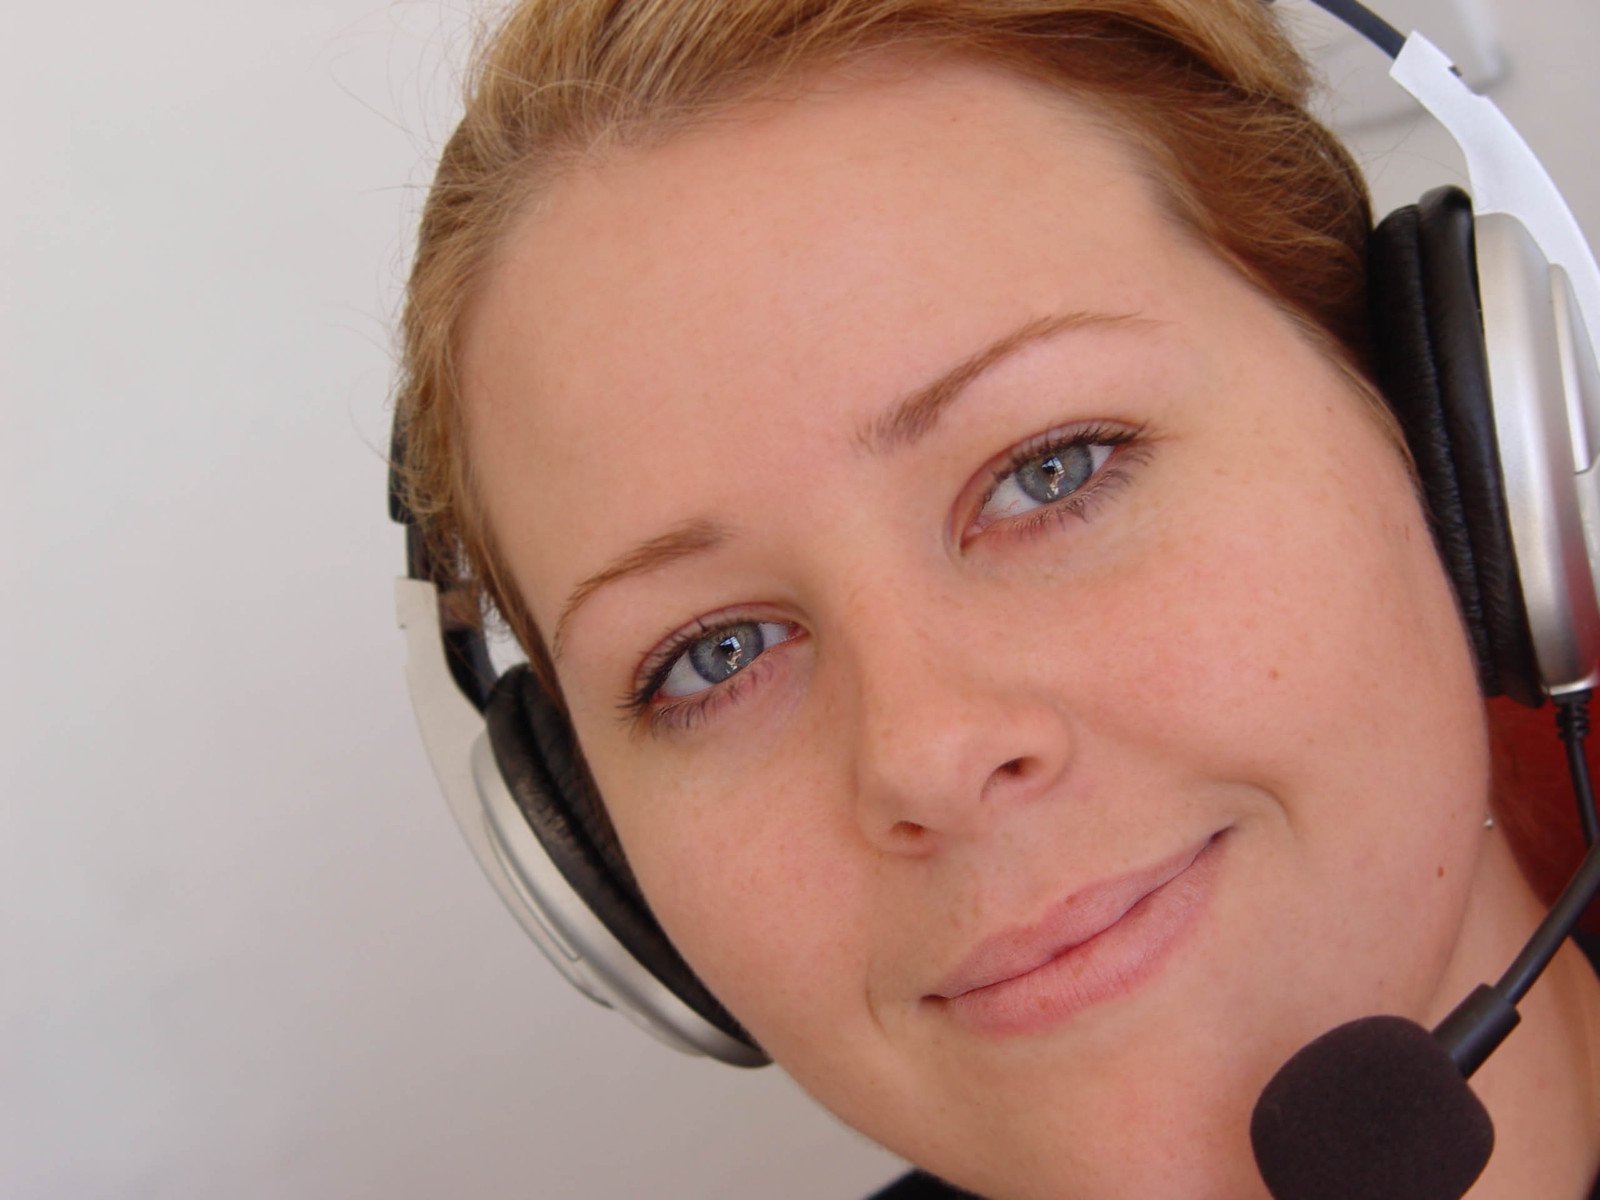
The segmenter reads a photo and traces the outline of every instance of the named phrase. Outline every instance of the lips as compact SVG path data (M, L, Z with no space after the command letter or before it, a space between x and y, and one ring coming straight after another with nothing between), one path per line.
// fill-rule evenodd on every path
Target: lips
M986 1032L1020 1032L1054 1024L1082 1008L1130 988L1152 973L1199 912L1209 894L1222 839L1218 834L1148 866L1083 887L1048 909L1036 923L1002 931L982 941L924 999L970 1026Z

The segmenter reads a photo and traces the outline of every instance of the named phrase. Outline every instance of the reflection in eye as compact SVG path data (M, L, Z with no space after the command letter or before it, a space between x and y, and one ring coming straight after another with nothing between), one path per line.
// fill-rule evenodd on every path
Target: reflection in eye
M780 644L794 636L794 628L788 624L771 622L741 622L714 630L688 644L686 650L675 659L657 686L658 695L669 698L691 695L721 683L750 664L770 646Z
M1115 448L1114 443L1086 441L1081 437L1038 451L1022 451L1027 457L1013 459L979 513L978 521L984 525L1069 498L1086 484L1108 461Z

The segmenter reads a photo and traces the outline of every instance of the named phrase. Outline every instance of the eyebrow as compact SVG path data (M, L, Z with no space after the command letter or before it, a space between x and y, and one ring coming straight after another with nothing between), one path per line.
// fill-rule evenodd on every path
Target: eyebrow
M1025 347L1069 330L1094 326L1117 325L1144 319L1137 314L1109 314L1083 310L1036 318L1000 338L903 399L856 434L856 443L867 452L878 456L910 445L932 432L943 414L973 381Z
M688 521L667 532L639 544L614 560L600 571L584 579L567 598L555 626L551 646L552 658L560 659L567 629L576 610L598 590L618 579L655 570L680 559L704 553L725 542L731 535L729 528L721 523L701 518Z
M975 380L1025 347L1069 330L1142 321L1139 315L1076 311L1033 319L1006 334L900 400L856 433L855 443L863 450L875 456L906 448L931 433L942 416ZM731 539L732 530L725 524L705 518L694 518L633 547L578 584L568 597L555 624L551 645L552 657L560 660L567 631L575 612L600 589L623 578L650 572L682 559L706 553Z

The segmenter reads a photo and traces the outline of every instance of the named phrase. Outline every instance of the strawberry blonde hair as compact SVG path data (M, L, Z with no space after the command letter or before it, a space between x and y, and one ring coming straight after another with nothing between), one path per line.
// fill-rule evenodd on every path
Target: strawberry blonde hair
M445 146L423 213L403 319L402 369L397 391L397 475L451 620L469 626L487 611L503 618L554 697L561 695L543 638L503 564L466 455L458 353L465 323L502 240L533 198L574 165L615 146L662 138L746 99L874 51L900 46L953 52L1007 68L1084 103L1131 146L1170 218L1239 271L1347 373L1404 454L1398 430L1370 382L1365 249L1372 219L1364 179L1343 145L1305 111L1312 76L1262 0L521 0L485 42L469 75L465 114ZM1507 704L1488 709L1496 754L1496 787L1507 833L1536 889L1549 894L1576 849L1556 740Z

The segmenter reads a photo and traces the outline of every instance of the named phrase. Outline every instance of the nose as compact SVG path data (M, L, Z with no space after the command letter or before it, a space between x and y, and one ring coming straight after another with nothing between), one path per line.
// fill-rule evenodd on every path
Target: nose
M1066 702L1051 686L1053 671L1043 671L1025 632L967 619L974 614L929 602L907 607L902 592L881 606L857 603L844 644L852 684L856 805L861 826L870 843L888 852L923 856L954 840L983 837L1022 806L1057 791L1073 757L1074 722Z

